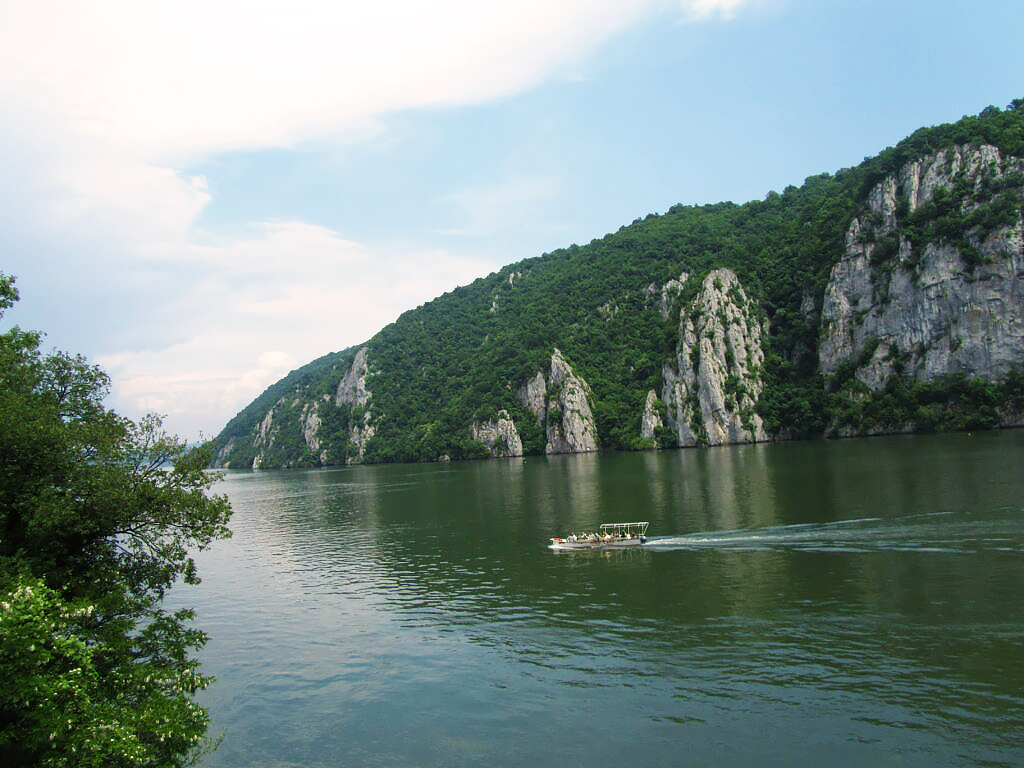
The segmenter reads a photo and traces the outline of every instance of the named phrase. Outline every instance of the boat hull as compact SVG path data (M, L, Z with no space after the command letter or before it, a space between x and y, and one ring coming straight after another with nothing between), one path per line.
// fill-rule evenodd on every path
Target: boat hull
M650 522L644 521L615 523L602 523L597 532L585 532L580 535L573 533L565 537L551 537L549 547L554 550L586 550L628 548L642 546L646 541L646 533Z
M610 549L631 548L641 546L646 542L639 539L622 540L606 542L597 541L595 542L570 542L566 540L561 540L553 539L548 548L556 550L593 550Z

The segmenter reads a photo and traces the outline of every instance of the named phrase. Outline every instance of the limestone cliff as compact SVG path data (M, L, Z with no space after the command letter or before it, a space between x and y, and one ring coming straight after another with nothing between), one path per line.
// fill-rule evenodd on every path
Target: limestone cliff
M232 436L222 443L218 447L211 465L218 467L226 467L230 466L230 458L232 453L239 443L239 438Z
M486 445L492 458L523 456L523 450L522 441L513 421L505 409L498 411L496 419L483 422L474 422L472 426L472 438Z
M325 463L328 459L327 452L322 448L320 436L321 421L320 410L323 401L305 402L298 398L281 398L268 410L250 438L253 455L248 468L261 469L267 461L267 455L282 439L282 422L276 415L290 410L298 412L298 429L304 449L314 456L318 462ZM233 438L218 452L217 463L223 466L232 466L228 459L240 442L238 438ZM291 437L285 436L284 441L288 441ZM275 460L271 466L277 465Z
M670 279L658 289L655 283L648 287L649 293L658 295L658 310L661 317L667 320L670 316L674 300L683 292L685 284L689 281L689 273L683 271L678 279Z
M301 418L303 440L310 451L317 456L319 461L323 463L327 461L327 454L322 448L319 432L322 422L320 412L321 401L315 401L304 405Z
M571 453L596 451L598 447L597 432L592 412L590 387L582 378L576 375L559 350L555 348L551 361L550 390L548 398L547 438L546 453Z
M263 449L270 447L273 443L273 436L274 408L271 408L260 423L253 441L253 446L258 450L252 462L251 468L255 470L262 467L264 458Z
M359 406L352 409L352 419L349 425L348 440L353 452L347 459L347 463L360 463L364 457L367 443L374 435L376 430L372 422L372 414L367 405L372 395L366 385L366 378L369 372L367 349L365 346L358 350L351 366L339 383L335 396L335 405Z
M592 394L589 385L575 373L558 348L552 352L549 375L546 380L541 372L519 389L520 403L534 415L538 424L545 427L546 441L545 452L549 454L590 452L598 450L597 432L591 405Z
M538 371L536 375L519 388L518 393L519 400L524 407L532 413L538 426L544 426L547 408L546 400L547 390L547 381L542 371Z
M871 190L866 210L849 224L844 255L831 271L822 305L818 370L828 376L851 372L862 385L877 391L895 374L907 381L925 381L960 373L989 380L999 379L1024 361L1024 233L1021 216L1021 159L1007 158L993 146L958 146L909 164Z
M641 420L641 437L647 440L655 440L658 432L664 425L658 409L658 400L655 390L650 390L647 395L643 413Z
M707 274L695 298L680 314L678 346L675 359L663 367L663 399L668 409L668 424L674 430L679 446L710 445L762 441L767 439L761 419L753 409L762 390L761 371L765 330L754 305L731 270L719 269Z
M350 404L365 405L370 398L370 394L366 386L366 377L369 371L367 359L367 348L364 346L358 350L350 367L339 383L335 395L335 403L339 405L344 404Z
M353 463L362 460L368 440L373 437L375 430L369 404L372 395L365 384L369 369L366 347L358 350L338 372L338 385L331 387L331 393L312 393L291 387L257 411L251 427L243 433L233 435L220 446L214 461L216 466L252 468ZM337 448L338 423L344 425L344 443L342 451ZM340 412L347 417L339 422Z

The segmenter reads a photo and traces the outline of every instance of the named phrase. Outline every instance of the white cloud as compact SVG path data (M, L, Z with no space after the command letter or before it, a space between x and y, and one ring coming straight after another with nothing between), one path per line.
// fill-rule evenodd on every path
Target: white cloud
M726 19L734 18L738 10L743 6L751 4L755 0L680 0L680 5L688 17L694 20L702 20L717 16Z
M196 230L196 219L212 198L207 178L180 173L182 165L223 151L292 146L305 140L352 141L374 133L387 113L423 107L447 107L499 99L554 77L577 76L581 61L614 33L672 4L667 0L529 0L500 4L470 0L366 2L158 0L38 0L5 4L0 33L0 221L8 255L2 269L25 278L26 302L43 301L38 286L46 284L51 299L41 326L51 330L63 311L70 338L76 329L115 380L114 406L134 418L149 409L167 413L170 427L187 435L216 429L286 370L333 349L362 342L402 312L497 266L436 251L382 249L346 239L325 227L299 221L260 221L246 238ZM498 215L502 208L528 211L558 189L555 178L511 178L499 183L457 192L445 201L465 214L463 232L491 231L509 222ZM698 16L733 14L743 0L697 0L683 5Z
M153 412L168 416L168 423L189 427L189 437L194 437L212 424L219 428L225 414L234 414L260 394L267 387L301 364L290 354L281 350L262 351L255 360L239 360L237 365L251 365L247 370L227 364L219 366L202 340L197 339L179 348L118 359L102 358L97 362L107 370L117 374L115 396L117 411L134 416ZM173 373L167 368L167 358L179 359L184 367ZM198 364L202 370L188 370Z
M56 105L68 133L112 139L150 159L183 157L230 149L276 146L361 127L384 112L417 107L471 103L520 91L567 67L613 33L649 13L652 0L564 0L555 4L539 0L500 4L463 0L427 3L416 0L255 2L216 2L189 0L170 2L69 2L39 0L7 7L0 37L0 89L44 105Z
M104 356L97 361L114 377L113 407L132 418L152 410L166 415L173 429L193 434L200 430L213 431L287 372L323 354L362 343L404 311L493 269L486 261L456 258L442 251L378 251L347 240L324 228L296 222L264 222L253 226L262 236L193 249L178 255L182 264L202 262L205 266L156 316L177 319L179 335L168 343Z
M6 5L0 31L0 159L21 173L0 179L0 203L11 199L26 217L15 225L58 244L102 242L105 252L119 244L146 251L191 240L191 224L210 196L202 178L186 178L174 169L219 151L291 146L306 139L353 140L372 134L382 116L399 110L477 103L513 94L573 68L605 39L647 14L661 0L568 0L555 4L540 0L495 5L468 0L422 3L417 0L248 2L96 0L37 0Z

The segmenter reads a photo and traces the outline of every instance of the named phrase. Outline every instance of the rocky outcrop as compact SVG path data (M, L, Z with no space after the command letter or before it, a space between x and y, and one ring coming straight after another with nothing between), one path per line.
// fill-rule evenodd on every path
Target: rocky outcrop
M304 405L300 421L304 441L309 451L317 455L321 463L327 463L327 453L324 449L319 434L322 422L320 414L320 408L322 401L316 401ZM328 394L323 397L328 398Z
M369 403L371 394L366 385L369 368L367 348L363 346L351 359L343 358L347 366L333 394L303 392L297 388L291 388L290 394L278 397L268 409L262 412L248 433L232 435L219 449L214 460L214 466L244 466L248 468L304 466L359 462L363 459L368 441L376 434ZM338 430L339 420L348 416L348 431ZM348 406L347 414L337 412L341 406ZM346 436L346 441L338 441L339 432ZM328 419L332 425L325 430Z
M335 394L335 405L354 405L348 432L348 441L351 447L351 452L345 463L360 463L365 455L366 445L376 432L371 413L367 406L372 394L366 387L366 378L369 372L369 366L366 347L362 347L357 352L350 367L340 381Z
M647 395L643 413L641 420L641 437L648 440L652 440L656 439L657 431L664 427L658 408L658 400L655 390L650 390Z
M708 274L692 303L681 311L676 359L663 367L663 400L667 406L669 426L674 429L679 446L712 445L761 441L768 439L761 419L754 409L763 387L761 376L765 330L752 301L748 298L735 274L729 269L718 269Z
M350 367L338 385L335 397L335 401L337 405L348 404L365 405L369 399L371 394L366 387L366 377L369 371L367 359L367 347L362 347L357 352Z
M649 302L655 305L662 319L668 319L671 313L676 298L683 292L685 285L689 279L689 272L683 271L678 279L670 279L664 284L660 286L656 283L649 284L645 290Z
M590 386L581 378L576 375L559 350L555 349L551 358L550 391L548 397L547 439L546 453L570 453L591 452L598 450L597 431L592 412Z
M1005 158L994 146L956 147L910 164L871 190L866 211L852 221L847 233L844 255L832 270L822 303L818 371L828 376L851 373L868 389L881 389L894 374L910 381L928 381L957 372L989 380L999 379L1024 361L1024 233L1021 217L1021 160Z
M273 423L274 410L272 407L266 414L258 426L254 442L257 445L269 446L272 441L272 432L271 428Z
M498 411L496 419L483 422L474 422L472 426L472 438L482 443L488 448L491 458L523 456L522 442L514 423L505 409Z
M683 271L678 279L672 279L666 282L661 288L660 292L659 313L663 319L668 319L675 299L682 293L685 285L689 279L689 273Z
M538 371L535 377L522 386L517 393L520 403L533 414L538 426L543 426L545 420L547 408L546 400L547 390L547 382L542 372Z
M371 417L369 411L363 413L361 422L350 425L348 437L350 443L354 450L354 454L349 457L346 463L361 463L365 453L367 444L371 438L375 435L376 431L375 427L371 423Z
M218 467L230 467L230 456L238 444L238 439L233 436L222 445L218 449L213 460L212 465Z
M257 428L253 443L257 451L252 463L251 468L255 470L262 468L264 458L264 450L273 445L273 432L274 412L276 405L268 411Z
M558 348L552 354L549 375L546 379L541 371L518 391L520 402L536 417L538 425L545 426L546 443L545 452L549 454L590 452L598 450L597 431L591 404L592 396L589 384L575 373Z

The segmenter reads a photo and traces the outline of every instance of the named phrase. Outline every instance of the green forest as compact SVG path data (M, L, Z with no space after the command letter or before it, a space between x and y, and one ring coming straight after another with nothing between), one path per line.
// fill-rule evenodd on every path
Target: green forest
M817 373L817 339L821 298L831 269L842 253L849 222L864 210L869 190L908 163L954 145L993 145L1009 156L1024 157L1024 100L1016 100L1004 109L993 107L953 123L924 128L855 167L818 175L752 202L670 207L665 214L649 214L599 239L520 261L403 314L366 343L372 371L367 381L374 434L362 459L367 462L432 461L443 455L454 460L487 456L487 448L471 438L470 424L506 409L519 427L526 454L544 451L544 435L517 400L514 390L546 366L556 346L591 387L601 448L625 450L655 447L638 436L637 420L649 390L661 391L662 364L674 354L681 308L694 296L702 276L724 266L735 272L770 327L758 410L770 435L779 438L817 437L847 429L857 434L885 424L910 424L916 430L973 429L998 425L998 410L1021 405L1024 381L1017 373L998 383L959 378L921 384L895 379L882 392L858 392L850 369L826 380ZM355 356L354 348L323 356L279 381L236 416L217 438L232 466L248 466L259 451L264 466L308 466L345 463L352 455L348 427L363 420L363 406L335 405L331 397ZM962 193L954 189L900 219L916 251L933 241L958 245L970 270L976 254L970 235L1019 219L1024 181L1018 174L984 190L984 199L968 214L961 209ZM323 451L317 455L302 441L301 415L309 403L321 400ZM653 289L685 273L690 277L667 318L652 309ZM277 434L272 445L256 449L250 436L272 406ZM882 243L874 250L879 270L896 254L892 244ZM675 438L667 430L657 438L658 447L672 447ZM807 297L818 300L814 310L806 312Z

